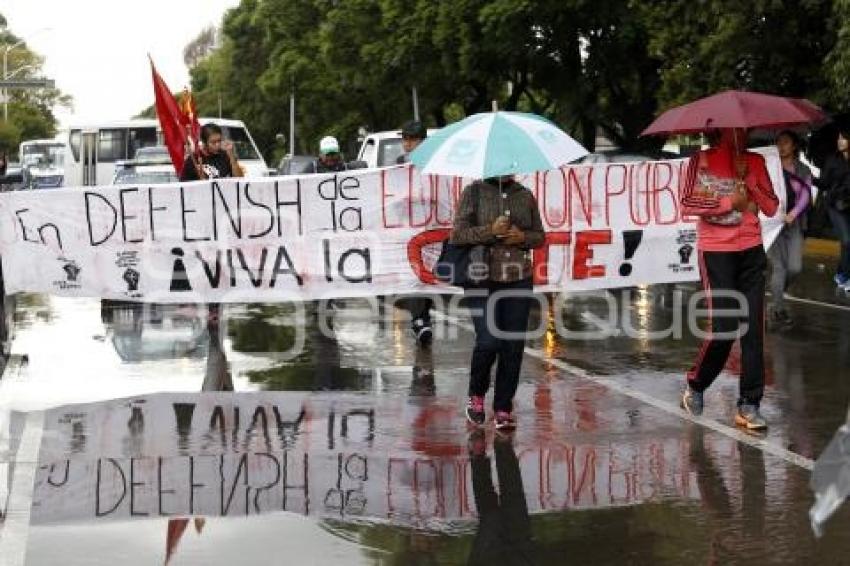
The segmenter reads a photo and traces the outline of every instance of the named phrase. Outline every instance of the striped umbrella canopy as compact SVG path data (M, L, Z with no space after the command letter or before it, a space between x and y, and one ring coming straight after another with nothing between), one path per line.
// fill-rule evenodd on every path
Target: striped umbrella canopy
M412 163L425 174L447 175L478 179L556 169L586 155L587 150L549 120L534 114L498 111L476 114L446 127L429 137L413 151L410 157Z

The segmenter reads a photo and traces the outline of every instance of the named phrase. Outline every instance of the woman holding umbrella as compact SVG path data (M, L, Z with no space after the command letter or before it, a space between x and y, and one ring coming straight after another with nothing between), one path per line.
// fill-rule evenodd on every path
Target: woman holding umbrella
M698 152L690 160L682 189L682 203L685 214L698 216L698 248L701 277L707 296L709 311L744 309L746 313L746 326L741 337L742 367L736 424L755 430L767 428L759 410L764 384L763 334L766 255L762 242L759 212L772 217L777 211L779 202L775 194L762 156L746 151L746 130L727 129L716 133L711 149ZM703 407L703 394L724 368L739 329L739 320L728 315L716 317L709 313L711 328L695 364L688 375L688 383L682 399L683 406L689 413L700 414Z
M537 202L532 192L514 179L514 175L555 169L587 154L586 150L551 122L537 115L512 112L494 112L473 115L430 136L411 153L411 162L424 174L450 175L477 180L463 190L455 215L450 244L457 246L483 246L488 249L487 276L475 293L467 297L475 329L475 345L472 353L466 417L477 428L485 423L485 397L490 387L491 373L495 365L494 419L497 430L508 431L515 428L513 400L519 381L530 309L532 305L532 278L531 249L543 244L545 236Z
M745 91L729 90L666 111L641 134L652 135L709 132L712 139L711 148L696 153L690 160L685 177L680 184L681 204L685 214L698 217L698 253L701 278L707 297L711 326L693 367L687 374L687 385L682 397L682 406L689 414L702 414L704 393L723 369L739 330L739 319L727 316L712 316L721 310L745 308L747 326L741 329L742 370L735 424L751 430L765 429L767 425L759 410L764 388L764 301L766 258L758 215L775 216L779 205L762 156L745 150L748 130L752 128L781 129L803 125L826 119L824 113L809 101Z
M543 244L545 234L535 197L527 188L516 182L511 175L474 183L464 189L455 218L451 241L455 245L486 245L490 247L488 277L483 287L486 293L468 297L467 304L472 310L476 338L472 356L468 401L466 411L467 418L473 425L482 425L485 421L484 398L490 386L490 372L497 361L495 390L493 405L496 429L515 429L512 403L518 384L531 305L532 273L530 250ZM520 339L499 337L499 332L522 335Z

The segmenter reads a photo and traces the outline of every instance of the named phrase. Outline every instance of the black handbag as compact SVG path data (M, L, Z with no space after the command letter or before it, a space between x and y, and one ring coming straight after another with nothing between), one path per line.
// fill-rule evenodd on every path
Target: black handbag
M460 245L452 244L447 240L443 244L440 254L434 266L433 271L435 278L444 283L466 289L481 287L489 278L489 246L481 244L471 245ZM478 184L471 186L475 192L473 196L477 209L479 194Z
M489 277L489 247L481 244L475 245L456 245L446 241L443 245L440 255L432 271L437 279L449 285L461 287L466 289L479 287L486 282Z

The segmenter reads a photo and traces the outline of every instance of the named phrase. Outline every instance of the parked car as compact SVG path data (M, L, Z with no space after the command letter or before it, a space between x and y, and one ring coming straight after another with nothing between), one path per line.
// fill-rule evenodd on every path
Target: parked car
M113 185L160 184L177 182L179 180L170 159L155 162L153 161L147 162L127 161L119 162L116 166L116 171L111 183Z
M137 149L133 160L137 163L170 161L170 155L166 146L150 146Z
M274 173L280 176L314 174L316 173L317 158L309 156L297 156L293 157L286 157L281 161L279 169ZM345 163L345 170L365 169L369 166L365 161L353 160Z
M403 153L401 134L399 130L392 130L367 134L362 143L358 156L358 161L363 161L371 168L390 166L395 165L398 159ZM438 129L428 129L428 135L435 133Z
M276 171L276 175L281 176L307 174L314 172L314 164L317 158L313 156L303 155L288 155L282 158Z
M13 190L20 190L23 186L23 171L21 165L16 162L10 162L7 166L5 175L0 177L0 190L6 191Z

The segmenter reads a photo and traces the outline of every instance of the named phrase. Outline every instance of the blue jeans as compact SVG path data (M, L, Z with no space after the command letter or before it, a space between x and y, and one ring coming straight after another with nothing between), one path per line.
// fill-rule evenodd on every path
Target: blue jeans
M838 274L846 276L850 276L850 212L837 210L830 206L829 209L829 221L832 222L832 228L841 243L841 257L838 261Z
M489 388L492 367L498 361L496 372L495 394L493 406L495 411L511 411L513 399L517 389L525 344L525 337L514 339L503 339L493 336L493 330L509 333L527 333L528 321L532 300L531 295L532 283L530 278L513 283L500 284L492 283L487 287L487 296L468 296L465 303L472 311L472 317L475 330L475 344L472 356L469 389L469 396L485 396ZM493 293L503 290L520 290L528 293L521 296L494 297ZM490 311L488 315L488 303L494 302Z
M850 276L850 212L837 210L830 205L828 212L835 234L839 238L841 245L841 253L838 268L838 273L845 276Z

